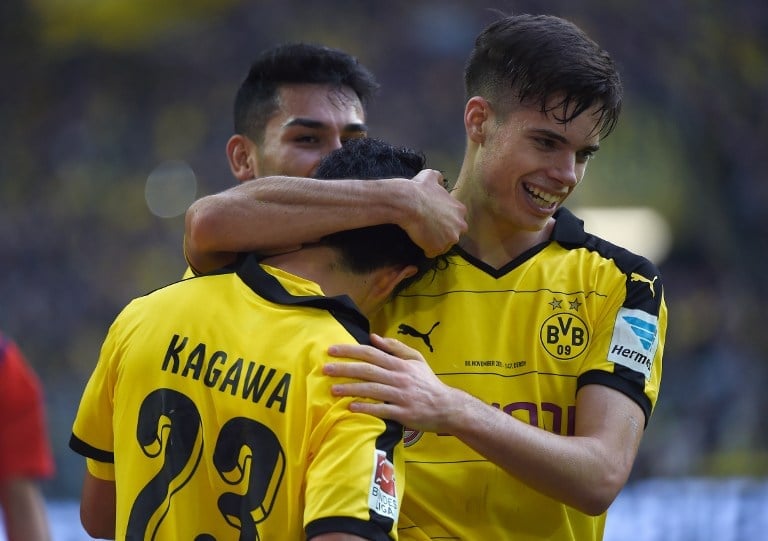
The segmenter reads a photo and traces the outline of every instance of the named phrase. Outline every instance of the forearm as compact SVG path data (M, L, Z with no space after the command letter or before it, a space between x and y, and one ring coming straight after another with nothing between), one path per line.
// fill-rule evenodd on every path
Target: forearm
M185 249L190 263L197 271L208 271L212 264L231 261L233 257L227 254L246 251L262 251L289 250L337 231L387 223L407 222L410 198L409 181L377 181L339 180L335 181L287 177L266 177L243 183L228 190L202 198L191 205L186 215Z
M627 436L627 441L621 442L619 438L606 440L596 434L568 436L559 435L528 424L461 391L455 390L453 413L448 431L479 453L533 489L588 514L596 515L605 511L625 484L633 462L640 436Z

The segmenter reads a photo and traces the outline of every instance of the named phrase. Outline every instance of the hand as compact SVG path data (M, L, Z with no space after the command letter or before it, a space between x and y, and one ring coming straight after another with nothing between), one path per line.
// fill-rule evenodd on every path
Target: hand
M445 431L452 407L457 403L452 398L453 389L444 384L433 372L424 359L417 351L392 338L384 338L372 333L371 338L373 346L354 344L334 345L329 348L329 355L357 359L364 362L349 362L327 363L322 370L328 376L356 378L363 382L334 384L331 389L334 396L349 396L372 399L380 402L351 402L350 411L370 414L381 418L395 420L413 430L437 432Z
M424 169L412 179L415 193L409 202L413 205L414 214L409 215L405 223L399 224L416 244L422 248L428 257L433 257L446 252L458 241L461 234L467 231L467 224L465 220L466 210L465 206L454 198L443 186L444 180L442 174L438 171L430 169Z

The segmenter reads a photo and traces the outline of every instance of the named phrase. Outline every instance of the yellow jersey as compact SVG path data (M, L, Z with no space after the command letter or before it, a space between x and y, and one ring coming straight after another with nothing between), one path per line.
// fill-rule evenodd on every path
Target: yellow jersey
M90 472L97 477L116 481L116 539L301 540L330 531L346 532L377 540L396 540L396 525L403 488L402 425L347 410L350 400L331 397L331 379L321 373L322 364L330 361L328 345L339 343L368 343L369 323L347 296L325 298L317 284L272 267L264 266L251 254L235 270L180 281L132 301L111 324L97 364L83 394L74 424L70 447L87 458Z
M606 385L625 394L641 406L648 420L657 399L662 369L661 362L668 315L659 270L647 260L585 232L581 221L562 208L550 241L533 248L497 270L457 248L447 269L426 276L402 292L371 320L374 330L386 336L394 336L420 351L440 379L527 423L560 435L573 435L576 414L575 404L577 389L588 384ZM405 427L407 489L400 518L401 540L564 540L585 541L602 539L606 514L593 518L528 487L449 434L415 432Z

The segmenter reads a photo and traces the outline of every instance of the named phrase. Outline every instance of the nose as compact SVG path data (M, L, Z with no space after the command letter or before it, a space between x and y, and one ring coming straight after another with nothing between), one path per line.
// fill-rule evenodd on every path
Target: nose
M572 187L577 185L584 171L583 166L577 162L575 153L571 152L564 152L559 154L552 164L550 170L550 176L556 179L565 186Z
M343 142L340 137L333 137L330 142L328 151L329 153L334 150L336 150L342 147L343 143Z
M339 137L332 137L324 141L322 146L318 147L317 148L314 154L314 163L312 164L312 168L305 176L310 177L314 175L319 164L328 154L342 147L343 143L342 139Z

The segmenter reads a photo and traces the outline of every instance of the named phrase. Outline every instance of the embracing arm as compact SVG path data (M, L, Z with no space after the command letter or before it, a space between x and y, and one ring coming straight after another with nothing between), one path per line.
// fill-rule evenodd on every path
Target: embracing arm
M288 177L267 177L251 180L219 193L204 197L193 203L186 213L185 230L185 254L190 265L198 272L205 272L233 262L238 251L287 251L337 231L395 222L429 255L437 255L448 250L466 229L464 206L453 198L442 186L442 174L433 170L424 170L412 180L402 179L375 180L362 182L358 180L324 180Z
M373 343L381 349L358 345L333 346L332 355L359 358L366 363L331 363L324 368L327 375L361 378L364 382L333 385L335 395L369 397L381 403L352 402L353 410L395 420L412 429L452 434L518 479L538 491L590 515L599 515L608 508L627 481L638 450L643 431L644 415L640 407L622 393L603 386L587 385L578 392L576 403L577 416L574 436L557 435L530 425L458 389L447 386L436 377L419 353L396 340L373 336Z
M496 408L491 407L472 396L454 389L450 400L455 401L456 415L444 429L530 487L589 515L599 515L607 510L627 481L637 453L643 431L644 414L637 404L620 392L600 385L589 385L581 389L577 395L576 408L577 413L575 436L565 436L551 433L523 422Z

